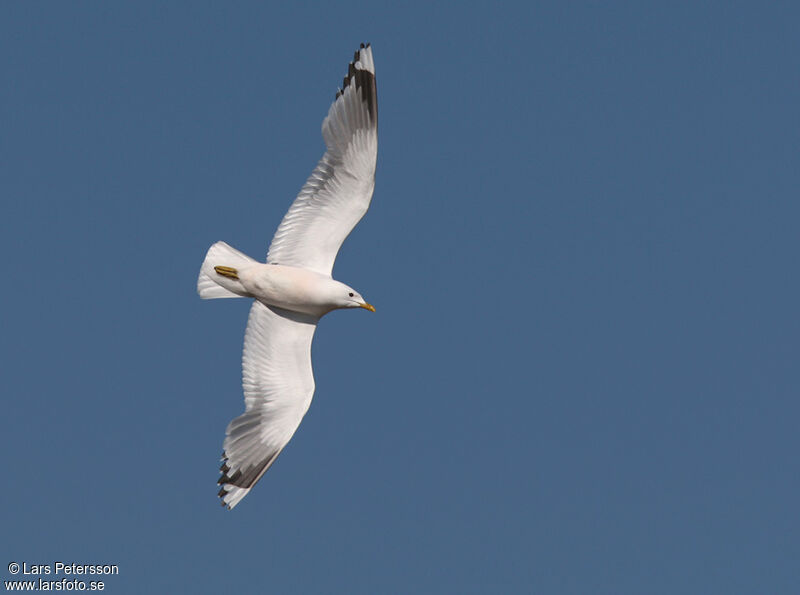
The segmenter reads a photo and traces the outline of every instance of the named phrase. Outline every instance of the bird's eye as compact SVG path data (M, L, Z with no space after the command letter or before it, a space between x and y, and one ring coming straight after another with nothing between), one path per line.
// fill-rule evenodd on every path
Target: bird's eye
M354 293L352 292L350 292L349 295L349 297L354 297Z

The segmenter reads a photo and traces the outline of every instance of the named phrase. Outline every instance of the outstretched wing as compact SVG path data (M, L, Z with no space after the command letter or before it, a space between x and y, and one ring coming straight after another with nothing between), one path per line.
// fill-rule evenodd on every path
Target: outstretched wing
M243 355L243 383L246 409L245 413L231 421L227 428L224 446L220 496L224 505L231 509L241 500L268 469L294 434L311 402L315 387L311 361L311 342L319 318L264 305L256 300L252 306L245 335Z
M348 73L322 125L322 132L327 150L283 219L271 243L266 262L299 267L330 275L337 254L343 242L368 209L373 192L377 153L377 98L374 66L371 47L362 45L349 66Z

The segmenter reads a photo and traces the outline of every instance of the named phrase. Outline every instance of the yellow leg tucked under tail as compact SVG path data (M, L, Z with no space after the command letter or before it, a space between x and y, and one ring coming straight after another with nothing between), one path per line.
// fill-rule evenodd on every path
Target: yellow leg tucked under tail
M214 269L217 274L233 279L238 279L238 274L237 269L231 267L223 266L215 266Z

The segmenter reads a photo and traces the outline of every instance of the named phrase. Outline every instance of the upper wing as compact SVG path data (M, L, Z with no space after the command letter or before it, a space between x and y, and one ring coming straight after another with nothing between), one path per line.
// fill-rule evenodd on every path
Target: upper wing
M321 127L327 150L283 219L271 243L266 262L299 267L330 275L337 254L344 240L368 209L373 192L377 153L377 98L375 76L371 47L362 45L351 63L343 84Z
M243 381L246 411L228 425L224 446L220 496L227 507L232 509L249 491L271 465L294 434L310 404L315 389L311 361L311 342L319 318L268 306L254 300L246 329L243 354Z

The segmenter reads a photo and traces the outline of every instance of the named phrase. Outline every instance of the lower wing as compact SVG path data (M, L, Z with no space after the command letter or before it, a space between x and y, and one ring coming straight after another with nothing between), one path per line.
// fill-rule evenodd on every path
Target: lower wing
M311 343L319 318L265 305L255 300L251 309L245 336L243 355L243 384L246 408L245 413L231 421L227 429L224 444L220 497L224 506L231 509L244 497L269 468L294 434L311 402L315 387L311 362Z

